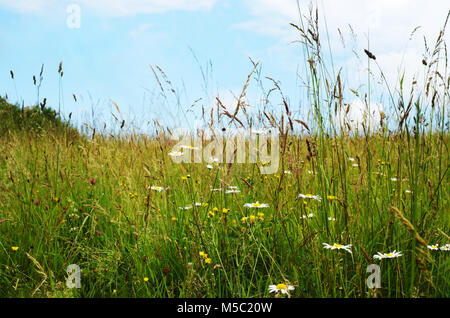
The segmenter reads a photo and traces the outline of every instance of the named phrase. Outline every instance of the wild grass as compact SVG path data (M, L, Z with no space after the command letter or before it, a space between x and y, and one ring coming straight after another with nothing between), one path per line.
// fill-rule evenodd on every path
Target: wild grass
M265 110L261 117L266 125L280 132L280 169L276 174L264 175L259 172L260 164L215 164L211 170L203 163L174 163L168 154L175 145L164 128L152 137L133 134L108 136L97 133L80 135L61 123L44 125L39 120L30 127L25 111L1 101L2 116L0 151L0 296L7 297L273 297L268 290L269 285L283 283L294 285L290 297L450 297L450 260L448 250L430 250L427 245L450 243L448 122L448 77L430 71L425 93L406 97L401 94L392 97L400 114L396 122L383 121L378 129L367 127L359 134L353 134L348 123L339 124L327 119L328 114L346 109L341 77L327 70L321 58L317 21L313 11L306 25L296 26L305 42L308 58L311 109L316 118L310 122L293 116L279 86L273 88L281 93L284 110L277 114ZM217 114L211 113L211 128L226 117L237 127L249 125L244 103L239 102L233 114L227 111L218 99ZM372 290L367 287L367 267L371 264L381 265L381 288ZM81 269L81 289L66 287L67 266L76 263ZM402 257L378 260L373 257L377 252L386 253L401 250ZM322 243L351 245L351 251L325 249ZM244 204L257 201L268 204L268 209L245 209ZM433 99L432 112L425 113L422 107L428 96ZM320 195L321 201L299 198L299 194ZM36 118L44 118L47 107L36 108ZM229 186L238 186L239 193L225 194ZM163 192L152 190L151 186L162 186ZM370 66L376 55L366 57ZM244 96L249 77L240 96ZM293 133L303 127L303 134ZM192 204L192 209L179 209ZM222 188L213 193L210 188Z

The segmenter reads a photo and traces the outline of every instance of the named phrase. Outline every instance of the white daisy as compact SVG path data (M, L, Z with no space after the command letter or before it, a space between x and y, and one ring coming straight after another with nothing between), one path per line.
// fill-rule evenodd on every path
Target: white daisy
M288 170L286 170L285 169L284 174L290 174L288 175L292 174L292 172Z
M273 292L278 294L281 291L282 294L289 294L289 290L294 290L294 288L292 285L288 285L281 283L282 284L274 285L269 285L269 293L273 293Z
M335 221L336 219L332 217L328 217L328 220L331 221Z
M213 169L213 166L208 164L207 166L206 164L206 168L211 169Z
M222 191L222 189L220 188L212 188L209 190L213 192L216 191Z
M164 188L159 186L151 186L151 190L154 190L160 192L164 190Z
M450 251L450 243L448 243L446 244L440 248L441 250L446 251Z
M177 151L174 151L167 154L170 156L175 157L179 157L185 155L181 152Z
M300 194L297 196L305 199L312 199L314 200L321 201L321 197L318 195L306 194L306 195L304 194Z
M359 167L360 166L356 163L351 166L355 167Z
M200 149L197 147L193 147L189 145L182 145L181 148L183 149L196 150Z
M439 248L438 244L434 244L436 245L427 245L427 247L431 250L439 250Z
M396 252L396 250L392 251L394 252L388 253L383 253L377 252L377 254L372 257L375 259L391 258L395 258L401 256L402 256L401 252Z
M187 206L183 207L179 207L179 209L186 210L192 209L192 206Z
M356 161L355 160L354 158L350 157L347 159L352 162Z
M224 192L227 194L236 193L240 193L240 190L236 189L229 189Z
M309 213L306 217L306 215L302 215L302 217L303 219L310 218L314 217L314 214L313 213Z
M264 203L259 203L258 201L254 203L246 203L245 202L244 207L251 208L265 208L269 207L269 205Z
M332 244L334 245L330 245L327 243L322 243L326 249L343 249L352 254L351 248L352 244L346 245L339 244L337 243Z

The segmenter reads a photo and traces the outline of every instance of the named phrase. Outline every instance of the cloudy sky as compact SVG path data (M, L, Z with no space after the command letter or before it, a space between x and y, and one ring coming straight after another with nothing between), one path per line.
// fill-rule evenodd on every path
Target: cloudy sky
M227 104L232 104L252 68L249 58L261 62L261 79L268 90L271 86L265 75L278 80L294 111L300 113L305 106L301 75L305 63L301 47L297 42L300 34L288 23L299 23L299 11L306 16L311 1L297 0L118 0L0 0L0 95L8 94L10 102L24 101L25 106L36 102L37 92L32 80L44 63L44 78L40 91L40 97L47 97L47 103L67 115L71 112L79 123L92 117L111 118L111 111L117 112L109 100L114 100L120 107L122 116L133 119L137 125L153 117L165 121L180 117L178 102L185 111L196 101L195 107L210 107L216 94ZM423 71L424 36L429 46L433 45L447 15L450 6L447 0L424 1L420 0L324 0L312 2L318 5L324 51L333 56L333 65L336 71L342 67L346 87L362 91L367 83L367 58L362 50L369 46L390 83L394 85L400 73L406 71L406 78L419 77ZM177 96L167 93L165 102L150 66L161 68L176 91ZM250 89L248 97L250 103L258 104L259 89L255 80ZM64 78L59 82L57 70L60 61L63 61ZM10 78L10 70L14 70L15 82ZM76 104L72 97L73 93L79 98Z

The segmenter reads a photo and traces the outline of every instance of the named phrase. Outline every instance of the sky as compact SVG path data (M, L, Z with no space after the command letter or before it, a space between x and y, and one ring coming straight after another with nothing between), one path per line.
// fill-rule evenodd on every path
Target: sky
M39 90L40 102L45 96L48 105L62 113L66 117L72 112L72 121L79 126L85 122L99 126L114 122L112 113L118 118L143 130L155 119L166 125L182 125L197 118L202 106L209 112L217 95L227 107L233 107L253 66L251 60L260 62L259 76L266 91L273 87L266 76L278 81L296 116L305 120L309 108L302 83L305 61L298 31L289 24L298 24L300 15L307 15L311 1L281 0L56 0L0 0L0 96L8 95L9 101L29 106L37 103L37 89L33 84L33 74L37 77L44 63L43 81ZM433 46L450 8L448 0L425 1L421 0L320 0L311 3L318 7L323 49L335 71L341 70L347 88L364 91L367 81L367 58L362 49L369 48L374 54L391 88L398 86L399 74L405 71L405 78L423 78L424 36L429 46ZM252 80L247 95L248 103L258 109L262 93L257 81ZM372 101L379 109L387 108L381 82L379 98ZM157 74L165 90L163 96L153 71ZM57 68L62 60L64 74L61 80ZM350 100L354 105L361 105L354 95ZM281 101L274 96L274 107L279 107ZM14 81L10 75L10 70L14 71ZM71 94L78 96L76 103ZM112 102L119 106L120 114ZM167 89L173 87L175 94ZM362 116L356 112L355 119ZM448 43L448 32L444 38Z

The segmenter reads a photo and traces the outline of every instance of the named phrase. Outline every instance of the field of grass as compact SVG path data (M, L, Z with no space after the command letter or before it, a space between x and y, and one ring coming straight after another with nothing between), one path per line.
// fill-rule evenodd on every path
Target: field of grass
M292 117L286 102L280 114L264 112L265 124L280 133L280 166L276 174L261 174L259 168L263 163L230 164L226 163L174 163L169 154L175 143L164 129L152 137L134 134L112 135L96 133L80 134L45 107L27 111L0 100L0 149L0 296L9 297L450 297L450 213L448 109L448 82L444 81L443 93L434 87L438 75L433 75L426 93L433 101L431 112L423 113L425 95L397 96L400 115L398 122L385 122L375 131L353 134L344 127L323 124L326 112L343 107L340 77L324 79L320 63L311 52L310 72L311 108L315 118L313 123ZM67 268L72 263L81 268L81 288L66 287ZM380 265L381 288L369 289L366 282L370 263ZM269 286L280 284L294 286L287 295L269 292ZM228 121L245 122L242 111L237 114L220 114ZM374 254L401 252L399 257L376 259ZM257 202L268 206L252 208L244 205ZM313 36L305 50L309 52L314 49ZM211 125L217 125L219 118L211 118ZM305 133L292 133L301 127ZM322 95L330 99L324 104Z

